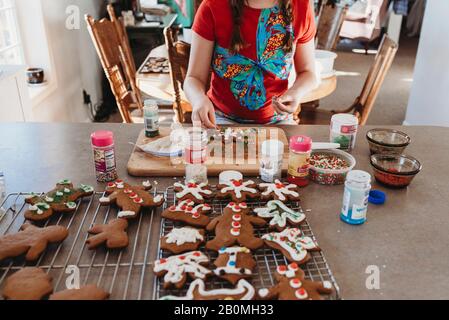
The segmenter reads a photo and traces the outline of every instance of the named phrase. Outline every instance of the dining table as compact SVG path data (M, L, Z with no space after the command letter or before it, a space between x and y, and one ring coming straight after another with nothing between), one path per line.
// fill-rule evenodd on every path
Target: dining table
M386 192L387 199L384 205L369 205L366 223L359 226L349 225L341 221L339 217L342 205L344 186L325 186L312 183L301 190L301 203L314 234L340 289L342 299L449 299L449 251L447 247L449 240L449 190L448 186L449 128L425 126L395 126L390 128L406 132L412 141L406 152L420 160L423 166L422 172L415 178L409 187L402 189L389 189L373 180L371 188ZM53 189L56 181L66 178L74 182L92 185L98 193L104 191L105 184L96 182L93 154L90 142L91 133L98 130L111 130L115 137L115 152L119 178L138 185L145 179L130 176L127 171L127 163L134 147L129 142L135 142L143 127L137 124L49 123L0 123L0 169L5 177L7 194L43 192ZM70 228L70 238L64 242L56 263L47 265L54 273L56 279L63 277L65 266L78 263L87 266L82 272L89 270L91 279L103 278L100 283L114 286L113 291L127 286L116 299L151 298L154 278L148 263L156 258L160 238L161 210L156 210L151 217L145 215L142 219L151 219L151 228L137 231L143 236L135 242L142 241L148 255L142 264L131 265L133 260L141 258L132 243L126 252L118 256L123 263L117 265L99 264L99 268L90 258L95 253L89 253L87 261L80 253L81 260L71 259L79 254L71 242L75 238L84 239L84 228L74 223ZM356 145L352 154L357 162L356 169L372 173L369 148L365 136L372 126L361 126L358 132ZM315 141L329 141L329 126L296 126L280 126L289 137L296 135L308 135ZM150 177L157 192L164 192L180 179L169 177ZM5 272L12 272L11 266L0 264L0 292L4 283ZM11 206L0 223L0 235L4 226L15 213ZM96 207L97 199L82 205ZM82 218L89 224L93 216L86 215ZM217 183L216 178L210 178L211 185ZM20 199L16 204L19 209L23 204ZM148 267L143 276L140 271Z

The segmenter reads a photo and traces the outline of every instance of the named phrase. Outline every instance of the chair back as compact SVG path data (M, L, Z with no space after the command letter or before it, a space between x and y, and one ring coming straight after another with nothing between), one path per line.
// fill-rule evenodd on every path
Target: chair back
M324 1L321 6L319 16L318 24L317 28L316 45L317 49L326 50L335 50L338 43L340 37L340 33L348 8L347 6L340 6L330 2Z
M87 14L85 18L88 26L88 29L105 73L110 83L111 89L115 97L121 115L124 122L128 123L132 123L131 110L137 108L141 109L142 106L136 96L129 81L132 72L126 61L127 59L116 30L114 23L107 19L96 20Z
M361 125L365 125L373 107L386 76L391 66L398 49L398 45L390 38L386 35L384 35L373 64L369 72L360 96L357 99L354 105L355 113L359 118Z

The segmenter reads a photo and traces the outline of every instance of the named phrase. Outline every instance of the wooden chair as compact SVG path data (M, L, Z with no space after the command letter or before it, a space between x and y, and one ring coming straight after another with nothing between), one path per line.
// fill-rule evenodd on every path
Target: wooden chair
M342 113L354 113L359 119L360 125L365 125L372 110L384 80L391 66L399 46L386 35L383 38L373 64L370 70L360 95L348 109L342 110L334 110L330 111L310 108L303 108L300 114L300 124L330 124L330 120L333 114Z
M317 28L316 45L316 49L327 50L335 50L338 43L340 36L340 32L349 6L340 6L335 4L331 1L324 1L321 6Z
M127 59L121 43L114 23L107 19L103 19L99 21L94 20L90 15L86 15L85 17L92 40L96 49L105 73L110 83L112 91L115 97L121 115L124 122L129 123L138 122L142 122L142 106L129 80L132 78L133 74L131 69L126 61Z

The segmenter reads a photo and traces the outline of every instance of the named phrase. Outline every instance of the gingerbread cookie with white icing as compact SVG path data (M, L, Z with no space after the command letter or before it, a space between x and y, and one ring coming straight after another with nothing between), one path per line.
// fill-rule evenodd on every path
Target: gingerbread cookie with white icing
M250 278L253 276L253 272L256 266L256 262L253 257L250 250L244 247L230 247L228 248L223 248L219 250L219 255L213 264L217 267L214 271L215 275L229 282L234 285L240 280Z
M161 259L154 262L154 272L157 277L163 277L163 287L167 289L173 286L180 290L185 284L188 276L193 279L199 279L204 280L213 273L205 267L209 264L209 258L204 254L198 251L195 251L184 254Z
M171 230L168 234L161 239L161 249L166 250L174 254L180 254L180 253L198 250L199 247L204 243L205 237L205 232L206 231L189 227L185 227L181 228L175 228Z
M207 242L206 247L207 249L217 251L224 247L229 247L238 244L252 250L255 250L261 247L264 243L262 239L255 237L254 232L254 226L263 226L267 223L263 219L250 215L250 209L246 203L230 203L224 210L223 215L212 220L207 227L207 231L215 231L215 238Z
M184 200L175 205L168 208L162 213L162 217L169 220L177 222L182 222L191 226L195 227L204 228L210 223L210 218L206 215L210 214L214 211L211 206L205 203L196 205L194 201L190 200Z
M323 300L323 295L330 295L333 291L333 287L331 281L318 282L305 279L305 275L304 271L300 269L296 263L291 263L289 266L281 265L277 267L277 271L275 277L278 283L273 288L263 288L258 290L258 298L265 300Z
M206 290L204 280L197 279L190 284L189 289L186 295L181 297L175 296L166 296L161 298L161 300L253 300L256 294L254 287L250 283L243 279L239 281L236 287L231 289L226 288L210 290Z
M305 214L291 209L287 206L281 201L277 200L272 200L267 203L266 207L254 209L256 215L264 219L269 220L269 225L271 229L275 229L279 231L284 230L288 226L292 226L296 227L300 225L306 218Z
M217 198L222 199L230 199L234 202L245 202L249 199L255 199L259 198L260 194L257 188L257 184L253 181L233 180L226 183L217 185L218 190L217 194Z
M25 202L30 205L24 215L27 220L38 222L48 220L54 213L72 213L76 211L77 205L76 201L84 197L90 196L95 192L93 187L81 184L78 188L75 189L71 181L66 179L58 182L55 188L51 191L42 196L32 194L25 197Z
M321 251L317 244L312 238L304 236L300 229L296 228L288 228L278 233L274 232L261 236L267 246L275 250L279 251L291 262L295 262L299 264L303 264L310 260L310 256L309 251Z
M105 192L108 196L100 198L100 205L106 206L115 203L121 210L118 214L118 218L129 219L136 219L143 208L161 207L165 200L163 196L160 195L154 196L147 192L152 189L151 183L149 181L143 182L141 186L132 186L126 183L122 180L117 180L108 184Z
M283 202L292 201L300 201L299 188L297 185L284 183L279 180L276 180L275 183L263 183L259 184L259 188L261 191L261 199L264 201L274 200L278 200Z
M209 199L214 198L215 194L206 183L201 183L199 184L194 182L190 182L186 184L179 183L175 183L174 186L176 201L190 200L197 204L203 204Z

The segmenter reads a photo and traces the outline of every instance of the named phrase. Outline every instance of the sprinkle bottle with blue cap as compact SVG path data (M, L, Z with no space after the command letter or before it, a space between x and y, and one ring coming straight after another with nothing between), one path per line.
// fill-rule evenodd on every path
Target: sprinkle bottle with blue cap
M346 178L344 195L343 200L343 205L340 216L341 220L352 225L357 225L364 224L367 219L367 214L369 194L371 189L371 175L365 171L355 170L350 172L349 172Z

